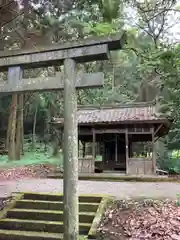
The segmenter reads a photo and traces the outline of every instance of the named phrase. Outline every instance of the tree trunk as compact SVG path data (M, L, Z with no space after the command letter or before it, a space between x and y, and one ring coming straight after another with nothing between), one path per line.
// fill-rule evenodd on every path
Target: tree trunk
M53 151L52 156L56 157L57 155L58 157L59 147L59 141L57 136L54 136L53 145Z
M16 158L16 148L15 144L16 128L16 123L17 107L17 97L18 97L16 93L12 95L11 112L9 117L11 118L11 122L9 119L9 123L11 123L11 126L8 126L8 130L10 128L11 130L9 131L9 135L8 152L8 156L9 160L15 160Z
M52 156L58 156L59 150L61 147L62 149L62 132L58 130L56 132L56 129L53 137L53 151Z
M9 146L10 136L12 125L12 115L13 109L13 105L11 102L11 106L9 111L8 126L6 140L6 148L7 150Z
M33 126L32 139L32 149L35 149L36 143L36 128L37 116L38 108L38 104L37 102L35 111L34 116Z
M44 141L45 139L45 144L44 151L46 152L48 149L49 139L50 131L50 127L49 123L51 120L51 107L49 104L48 108L46 120L46 126L45 133L45 137Z
M20 160L21 156L21 151L24 155L24 132L23 115L23 111L24 99L24 95L22 94L15 95L17 95L17 99L19 104L18 109L17 120L17 130L15 127L15 136L16 140L15 144L16 150L16 159L19 160ZM28 32L28 25L29 7L29 0L23 0L24 10L24 17L23 21L25 28L25 32ZM26 45L26 39L21 45L22 50Z
M18 105L17 118L17 122L16 139L16 160L20 160L21 156L22 145L23 139L24 137L22 132L23 126L23 94L19 94L18 97Z

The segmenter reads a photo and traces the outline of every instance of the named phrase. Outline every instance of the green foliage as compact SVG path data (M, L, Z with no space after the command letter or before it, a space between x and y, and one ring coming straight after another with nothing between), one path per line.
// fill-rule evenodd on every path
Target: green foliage
M102 35L108 35L113 33L117 31L117 24L115 23L110 23L104 22L106 23L98 23L94 25L95 24L88 24L85 28L86 33L88 34L99 35L97 36Z
M180 137L180 96L179 92L180 84L180 60L179 62L180 55L179 46L175 46L175 47L170 49L162 54L160 57L161 62L160 69L160 70L163 74L163 78L161 81L162 90L165 90L166 96L165 98L161 98L161 101L164 106L164 109L170 113L174 120L173 125L169 134L169 138L167 144L169 149L180 149L179 140L180 140L179 135Z
M180 194L177 194L177 205L180 206Z
M30 20L31 30L40 32L44 36L51 37L49 41L59 43L71 40L85 38L91 36L109 35L109 34L122 31L123 27L127 27L127 34L128 38L127 43L122 51L114 53L110 53L111 59L109 61L84 64L85 71L90 72L103 71L105 76L105 83L103 89L82 90L77 92L79 104L101 104L124 103L135 101L147 101L150 99L157 99L161 105L161 111L174 118L174 121L168 137L164 140L165 148L163 155L160 156L160 164L163 169L177 169L179 162L179 158L175 160L168 154L169 150L180 149L180 96L179 92L180 86L180 45L174 44L170 44L163 36L166 31L168 18L166 8L174 7L175 1L142 1L96 0L80 0L70 4L71 1L43 1L39 8L35 10ZM62 116L63 112L63 95L60 91L56 93L33 93L25 95L24 121L34 123L36 108L37 110L37 125L41 126L36 131L41 133L41 138L49 139L51 132L48 123L53 116ZM1 96L0 101L0 107L1 115L8 117L9 107L11 96ZM41 68L40 73L37 71L28 72L27 75L49 74L49 70ZM8 34L5 39L14 38L10 34L12 26L2 30ZM128 13L124 7L131 6L133 13ZM54 70L64 70L59 67L54 67ZM43 39L47 38L43 36L41 44L43 44ZM132 14L136 14L134 19Z
M25 166L31 165L48 164L60 165L61 167L63 164L63 157L61 153L56 157L52 157L52 147L50 146L48 147L48 151L44 151L44 144L41 143L37 141L36 144L36 149L32 151L31 147L31 143L26 143L25 146L25 152L24 156L22 156L21 160L15 161L8 161L8 156L4 155L5 156L1 155L0 158L0 167L4 168L8 167Z
M108 22L112 22L113 19L117 19L119 15L120 5L120 1L118 0L101 0L100 3L100 9L102 9L102 13L104 20Z
M159 165L160 169L163 169L167 171L171 174L180 174L180 158L179 156L173 157L170 152L166 151L158 160Z

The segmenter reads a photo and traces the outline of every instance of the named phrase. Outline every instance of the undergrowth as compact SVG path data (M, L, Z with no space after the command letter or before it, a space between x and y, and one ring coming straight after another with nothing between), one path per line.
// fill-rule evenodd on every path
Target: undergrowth
M50 164L62 166L63 162L63 157L61 152L56 156L52 156L52 151L53 153L52 147L49 145L45 148L44 144L38 143L36 144L36 148L34 149L33 150L30 143L25 143L24 148L24 154L20 160L8 161L8 155L0 155L0 168L12 167L21 166L33 165L46 164Z
M180 194L177 194L177 205L180 206Z

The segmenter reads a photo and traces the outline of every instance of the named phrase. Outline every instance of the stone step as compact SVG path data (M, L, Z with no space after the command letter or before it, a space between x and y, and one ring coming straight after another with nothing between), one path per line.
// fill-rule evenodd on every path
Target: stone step
M7 218L3 219L0 219L0 229L20 231L40 232L55 233L63 233L64 231L64 227L63 222L53 221L36 220L22 219L16 219ZM88 234L88 232L91 226L91 224L87 223L80 223L79 226L79 230L80 234Z
M24 193L24 199L34 200L51 201L61 201L62 203L63 199L63 195L61 194L56 194L40 193L34 193L30 192L32 193ZM84 202L82 203L86 202L90 203L91 202L96 203L100 203L100 202L102 199L103 198L99 195L80 195L79 198L79 202Z
M61 173L51 173L47 175L47 178L52 179L62 179L63 178L63 174Z
M11 206L4 215L5 217L0 219L0 240L52 240L63 239L64 228L63 199L63 195L61 194L35 193L37 192L22 192L18 198L16 198L16 203ZM83 195L79 197L79 235L79 240L87 239L87 236L92 226L92 223L99 207L99 205L102 200L101 195Z
M62 167L58 167L54 169L53 173L56 173L63 174L64 170Z
M63 202L57 201L48 201L36 200L22 199L24 200L20 200L16 201L15 209L16 208L33 209L53 210L59 211L57 210L63 210ZM98 208L99 204L100 203L90 203L84 202L86 203L80 202L79 205L79 211L82 212L96 212Z
M63 211L42 210L36 209L24 209L14 208L10 210L9 210L7 214L7 218L11 218L28 219L51 221L63 221ZM92 223L93 220L95 216L95 213L93 212L80 212L79 215L79 222L84 223Z
M10 230L1 230L0 228L0 239L5 240L59 240L63 239L63 235L58 233L58 234L51 233L37 232L24 231Z
M1 230L0 228L0 239L3 240L63 240L63 234L56 234L40 232L21 231L10 230ZM81 236L80 234L79 239L80 240L87 240L87 236Z

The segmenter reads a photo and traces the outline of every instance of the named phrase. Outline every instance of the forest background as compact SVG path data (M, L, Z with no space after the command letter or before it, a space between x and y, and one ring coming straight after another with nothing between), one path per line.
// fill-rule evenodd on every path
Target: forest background
M173 117L174 121L169 134L157 144L158 164L161 169L180 172L180 45L180 2L173 0L130 0L49 0L16 0L0 0L0 50L13 49L35 48L39 45L47 45L85 38L92 36L108 35L114 33L122 33L125 29L127 33L127 42L122 51L112 52L110 61L88 63L80 66L91 72L103 71L105 75L105 84L103 89L81 90L77 92L78 104L82 105L125 104L123 103L156 101L159 111ZM49 123L53 117L63 116L63 91L46 93L33 93L6 95L0 95L0 128L1 148L0 165L17 164L31 164L35 162L58 162L60 158L58 146L62 144L60 135ZM25 70L24 77L33 77L53 74L58 70L63 70L59 67L52 67L47 69ZM3 81L7 79L7 73L2 72L0 77ZM8 157L4 152L8 148Z

